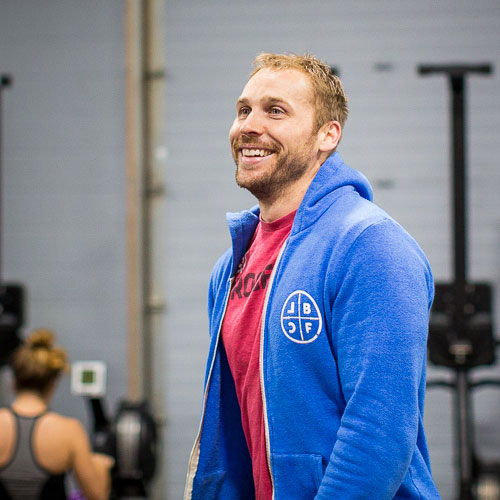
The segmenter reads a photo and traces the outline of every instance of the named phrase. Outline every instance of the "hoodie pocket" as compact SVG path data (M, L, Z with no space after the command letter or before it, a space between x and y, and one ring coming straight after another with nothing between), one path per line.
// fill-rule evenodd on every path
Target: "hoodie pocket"
M318 490L323 477L322 456L318 454L272 454L272 465L274 480L275 496L275 500L312 500L316 494Z

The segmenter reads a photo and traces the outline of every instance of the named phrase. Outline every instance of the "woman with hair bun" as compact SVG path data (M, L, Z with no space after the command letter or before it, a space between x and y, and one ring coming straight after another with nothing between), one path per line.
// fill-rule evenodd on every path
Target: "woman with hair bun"
M54 346L54 335L50 330L40 329L34 331L25 342L13 355L10 362L14 377L15 400L9 408L0 408L0 500L66 500L65 485L65 473L73 471L84 495L89 500L106 500L110 492L110 469L113 465L113 459L106 455L93 453L84 427L77 419L65 417L47 409L60 375L69 369L65 349Z

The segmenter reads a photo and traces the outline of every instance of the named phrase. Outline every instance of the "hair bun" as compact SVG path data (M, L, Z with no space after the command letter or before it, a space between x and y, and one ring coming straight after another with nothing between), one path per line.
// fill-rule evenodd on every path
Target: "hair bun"
M54 334L51 330L47 329L35 329L31 334L26 340L27 345L32 349L49 349L52 347L54 340Z

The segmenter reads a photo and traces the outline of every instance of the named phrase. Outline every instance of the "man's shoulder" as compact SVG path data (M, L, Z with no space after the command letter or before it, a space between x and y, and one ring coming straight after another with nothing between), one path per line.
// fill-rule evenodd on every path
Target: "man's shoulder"
M389 221L394 224L398 224L392 217L379 206L373 202L360 196L354 191L348 191L339 199L328 207L317 221L321 226L326 226L327 232L333 234L336 238L343 235L354 235L359 234L369 227L384 221Z
M419 254L420 258L427 261L418 243L402 225L379 206L371 201L358 196L352 196L350 200L346 200L341 206L332 205L321 218L321 223L324 227L321 232L326 238L329 233L331 238L343 247L346 253L361 249L364 253L369 248L373 252L382 252L389 254L397 250L406 252L413 251Z

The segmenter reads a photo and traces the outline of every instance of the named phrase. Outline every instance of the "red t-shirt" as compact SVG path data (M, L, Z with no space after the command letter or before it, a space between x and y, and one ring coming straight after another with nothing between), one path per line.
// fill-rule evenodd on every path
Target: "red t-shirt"
M260 221L235 276L222 326L221 333L235 385L242 416L242 425L251 457L256 496L256 500L272 500L272 486L267 458L263 404L260 380L260 353L261 323L266 290L272 270L281 249L291 230L295 211L271 223Z

